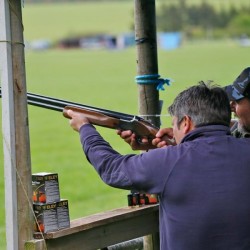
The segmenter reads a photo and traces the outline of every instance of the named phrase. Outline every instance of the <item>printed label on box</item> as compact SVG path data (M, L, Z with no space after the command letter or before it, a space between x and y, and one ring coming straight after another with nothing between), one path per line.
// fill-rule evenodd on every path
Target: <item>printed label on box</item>
M34 211L36 218L34 230L38 232L42 232L45 233L55 231L59 230L58 229L57 209L57 207L56 203L53 203L49 204L33 204Z
M50 203L60 201L59 183L58 178L58 174L54 173L48 173L45 172L41 173L37 173L32 175L32 180L33 198L33 202L36 203Z
M70 222L69 211L68 200L64 199L60 200L62 201L57 202L57 210L58 226L59 229L68 228L70 227Z

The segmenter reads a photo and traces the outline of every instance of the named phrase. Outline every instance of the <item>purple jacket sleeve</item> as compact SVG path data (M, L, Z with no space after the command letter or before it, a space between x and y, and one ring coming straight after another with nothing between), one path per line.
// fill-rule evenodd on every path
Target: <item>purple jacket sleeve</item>
M126 189L135 189L135 190L153 193L158 193L162 191L169 173L164 168L164 176L162 167L166 166L166 160L164 164L163 163L166 156L165 150L161 149L152 150L146 153L136 155L130 154L124 156L120 154L111 147L108 142L105 141L91 124L86 124L81 127L80 132L80 139L87 158L94 167L104 182L109 185L114 187Z

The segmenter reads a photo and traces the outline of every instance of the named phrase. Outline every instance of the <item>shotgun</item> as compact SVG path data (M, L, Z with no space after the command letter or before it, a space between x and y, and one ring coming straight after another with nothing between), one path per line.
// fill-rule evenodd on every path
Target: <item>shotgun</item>
M70 118L67 114L67 110L71 110L82 113L84 114L91 124L104 127L113 129L126 130L130 130L135 133L139 141L142 138L148 138L148 140L154 139L157 132L160 129L148 121L138 116L123 113L109 110L86 105L54 98L35 94L27 93L27 100L28 104L52 110L63 112L64 117ZM2 97L1 88L0 86L0 98Z

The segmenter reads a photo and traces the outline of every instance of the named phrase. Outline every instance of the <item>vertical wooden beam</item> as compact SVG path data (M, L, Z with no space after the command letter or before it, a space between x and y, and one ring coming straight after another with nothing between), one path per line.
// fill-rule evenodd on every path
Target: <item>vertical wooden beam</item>
M40 240L35 240L27 241L25 244L25 250L47 250L46 241L42 239Z
M156 15L155 0L135 0L134 14L135 24L135 37L137 48L137 73L139 76L144 75L153 75L158 74L157 42L156 25ZM138 84L139 100L139 115L151 115L160 114L159 93L157 89L155 84L146 85L142 85ZM144 250L156 250L160 249L159 237L158 233L144 237ZM160 118L157 116L146 116L146 119L150 120L154 124L160 128Z
M155 233L144 237L144 248L142 249L147 250L159 250L160 248L159 233Z
M31 167L28 122L27 100L26 89L23 31L21 4L22 1L12 0L1 0L0 9L0 26L1 24L0 33L1 74L2 90L2 114L4 154L5 182L5 196L6 218L6 229L7 249L16 250L14 249L22 250L26 241L32 239L33 229L32 204L31 197L32 197L31 178Z
M145 75L158 74L158 66L157 47L156 24L155 4L155 0L135 0L135 37L137 45L137 75ZM160 114L159 93L157 89L155 84L146 85L142 85L138 84L139 96L139 114L143 115ZM159 127L160 125L160 121L159 117L153 116L145 117Z
M15 148L14 123L14 116L13 91L12 84L7 84L13 82L12 68L11 47L10 43L6 42L11 40L10 29L10 19L9 6L7 1L0 1L0 41L0 56L1 68L0 76L1 74L2 94L2 119L3 141L4 160L4 164L5 188L5 205L6 231L6 235L7 249L18 249L18 238L17 219L17 215L16 200L17 202L16 186L15 161L16 163L15 154L11 155L11 152L14 152Z

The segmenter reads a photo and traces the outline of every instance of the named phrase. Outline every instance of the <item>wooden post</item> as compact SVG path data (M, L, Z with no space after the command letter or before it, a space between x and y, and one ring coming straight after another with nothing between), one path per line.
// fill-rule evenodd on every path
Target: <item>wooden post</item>
M22 250L26 241L32 239L33 233L32 200L31 173L30 149L29 140L28 119L26 89L25 67L24 52L23 29L21 6L22 1L10 0L1 0L0 7L0 48L2 95L2 115L3 137L5 180L6 233L7 249L16 250L14 249Z
M33 240L25 242L25 249L28 250L48 250L48 248L47 248L45 240L41 239L42 240Z
M137 73L139 76L144 75L153 75L158 74L157 42L156 27L156 21L155 0L135 0L135 38L137 46ZM147 119L160 128L160 118L157 116L149 116L151 115L160 114L159 93L156 88L156 84L144 85L138 84L139 96L139 115L150 115L145 117ZM147 236L144 237L144 250L156 250L160 248L159 239L159 235L157 232L156 234Z
M155 0L135 0L135 37L137 45L137 75L143 75L158 74L157 42L156 31L156 23L155 4ZM139 115L152 115L160 113L159 94L155 84L146 85L142 85L138 84L139 96ZM154 124L159 127L160 125L160 121L159 117L153 116L149 116L145 118L149 120Z

